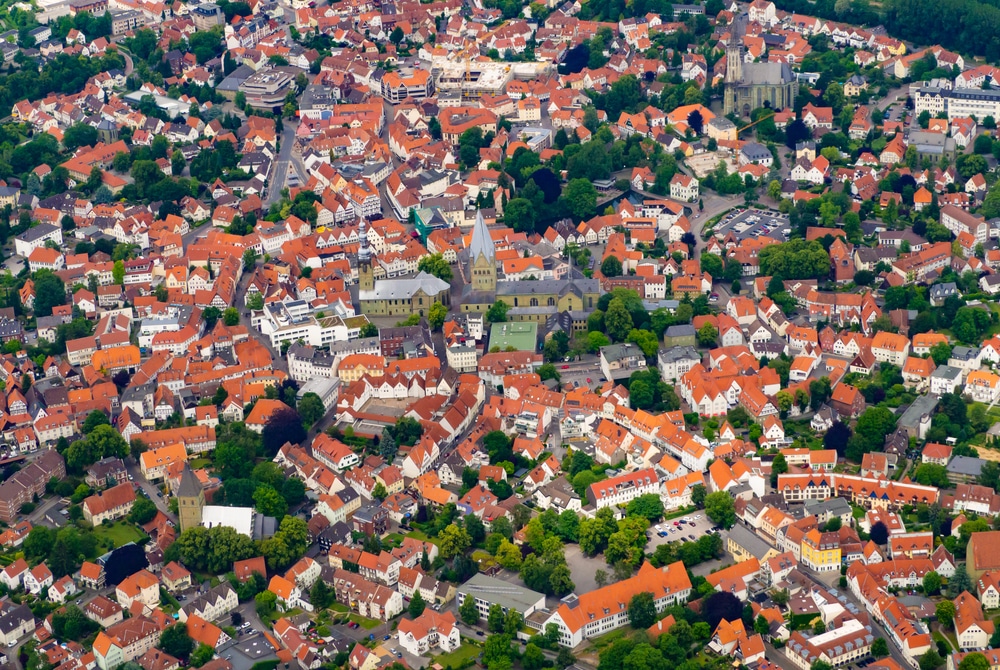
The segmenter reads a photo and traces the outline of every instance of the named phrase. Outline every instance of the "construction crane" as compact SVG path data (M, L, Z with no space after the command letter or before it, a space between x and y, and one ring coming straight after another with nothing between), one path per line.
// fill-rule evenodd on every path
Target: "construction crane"
M773 112L770 114L762 117L739 129L738 129L737 133L738 135L748 129L768 119L772 118L776 116L777 112Z

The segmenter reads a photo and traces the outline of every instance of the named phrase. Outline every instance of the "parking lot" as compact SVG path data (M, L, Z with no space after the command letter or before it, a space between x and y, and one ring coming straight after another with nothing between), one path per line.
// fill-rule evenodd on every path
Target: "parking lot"
M576 387L586 386L593 389L603 383L604 379L599 363L599 357L588 354L583 356L581 360L560 361L555 364L562 384L570 384Z
M782 242L787 241L791 232L789 219L779 214L763 210L748 210L736 209L721 220L714 230L715 235L724 237L731 232L741 241L746 239L767 236Z
M711 530L715 524L707 518L703 510L698 510L682 518L659 522L650 527L651 538L646 551L652 551L661 544L673 542L693 542Z

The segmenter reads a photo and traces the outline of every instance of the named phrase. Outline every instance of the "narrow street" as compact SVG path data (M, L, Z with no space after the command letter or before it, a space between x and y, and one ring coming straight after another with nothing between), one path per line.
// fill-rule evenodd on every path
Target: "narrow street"
M162 496L159 488L145 479L135 458L129 457L126 461L126 469L132 477L132 481L140 487L149 499L153 501L159 511L163 512L172 523L177 527L178 521L177 516L171 512L165 500Z
M272 204L279 201L284 187L289 169L294 169L298 175L299 183L305 183L305 175L298 161L293 156L293 150L295 142L295 135L298 125L297 120L286 120L280 137L281 147L271 170L271 181L267 188L267 193L263 203L265 211Z

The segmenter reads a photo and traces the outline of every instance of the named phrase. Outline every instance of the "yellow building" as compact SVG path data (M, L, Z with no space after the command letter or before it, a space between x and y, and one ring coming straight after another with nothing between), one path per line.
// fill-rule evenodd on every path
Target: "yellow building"
M835 532L821 532L817 529L813 529L804 536L801 545L801 561L808 567L819 572L840 570L842 560L839 534Z
M374 378L383 377L386 363L385 358L379 355L367 354L352 354L343 358L337 367L337 376L343 383L348 384L357 381L366 375Z
M440 302L446 306L450 304L451 285L438 277L424 272L419 272L415 277L409 278L375 280L367 238L365 224L363 220L359 229L360 244L358 254L359 300L362 312L367 316L409 316L415 313L424 317L435 302Z

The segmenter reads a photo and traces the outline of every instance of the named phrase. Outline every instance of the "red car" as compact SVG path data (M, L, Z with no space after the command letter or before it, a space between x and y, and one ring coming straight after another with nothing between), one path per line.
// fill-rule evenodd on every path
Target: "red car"
M567 370L571 367L568 365L562 365L561 368L563 370Z
M587 380L586 380L588 384L593 382L592 381L591 378L587 378Z

